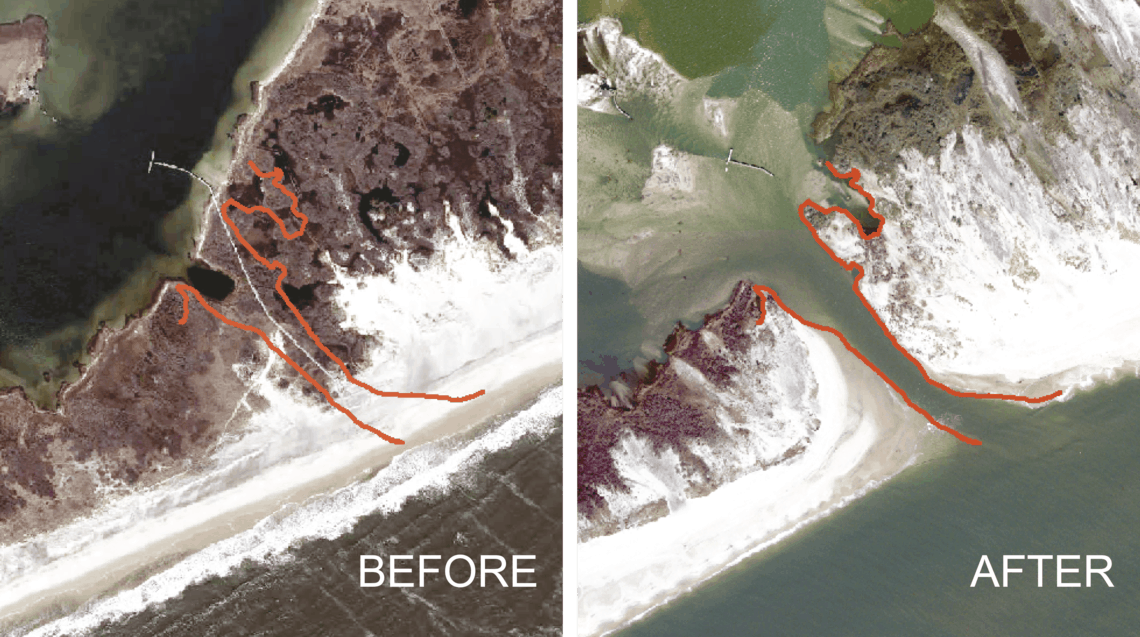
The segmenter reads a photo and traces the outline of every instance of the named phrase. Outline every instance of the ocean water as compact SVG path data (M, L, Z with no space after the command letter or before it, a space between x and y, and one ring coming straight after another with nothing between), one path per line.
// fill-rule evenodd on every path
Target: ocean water
M561 625L561 495L560 482L561 430L549 435L526 439L473 467L471 484L413 499L396 514L379 512L361 519L350 531L335 539L304 542L289 550L277 563L249 562L228 575L192 585L177 598L134 615L100 625L90 635L160 634L193 637L212 635L429 635L518 634L556 634L553 628ZM536 572L522 577L535 588L478 587L454 588L442 578L428 581L424 588L359 587L358 559L360 555L441 555L440 566L453 555L536 555L536 559L521 563ZM462 581L468 574L455 568L456 579ZM516 495L506 484L515 485L522 495ZM538 510L526 502L541 503Z
M623 103L633 121L579 110L579 147L621 158L612 166L580 161L580 201L585 205L579 242L584 267L598 275L624 281L635 313L616 313L605 334L582 334L580 343L598 344L614 338L613 353L653 349L678 320L694 326L704 313L722 306L733 283L744 278L775 288L789 306L809 320L835 327L916 401L944 423L984 442L980 447L957 445L930 457L866 496L720 575L619 632L623 635L1119 635L1134 634L1140 615L1135 605L1140 567L1135 449L1140 439L1133 416L1140 405L1140 380L1119 379L1060 403L1034 409L1002 403L953 398L929 386L884 335L851 290L852 276L826 256L799 222L795 209L805 196L858 208L860 202L816 165L827 152L806 140L807 125L827 101L813 90L785 92L765 81L737 82L776 71L748 67L748 62L725 66L708 79L693 79L685 90L714 97L736 97L727 139L717 139L682 98L670 104ZM1055 588L1055 562L1046 562L1045 587L1037 589L1035 562L1023 562L1026 573L1013 576L1010 588L994 589L988 580L971 589L969 584L984 553L1000 568L1001 554L1109 555L1114 588ZM661 143L693 155L699 180L711 185L692 216L637 207L651 160L645 150ZM854 41L845 49L833 39L829 56L803 56L791 71L811 82L849 63ZM761 37L769 48L796 47L795 38L821 38L815 28L781 30L778 17ZM929 12L929 2L908 2L883 9L903 30L917 26ZM742 169L723 173L723 158L731 145L737 158L772 168L777 180ZM619 15L624 24L635 3L599 3L579 18ZM652 229L654 237L625 252L615 248L637 233L625 226ZM621 204L621 229L613 219L599 220L608 198ZM775 106L792 116L777 120Z
M77 606L56 609L50 616L16 628L14 634L40 637L70 635L392 635L559 634L562 615L561 469L562 427L560 387L547 387L527 406L464 432L411 449L388 464L374 467L350 485L285 506L248 530L129 577L107 594ZM359 556L440 555L439 567L460 553L480 562L480 555L535 556L519 563L533 573L519 573L519 583L533 583L534 587L503 587L493 577L459 588L429 574L423 587L360 587ZM460 563L452 573L463 582L470 571ZM400 577L404 582L417 580L415 575Z
M714 579L620 633L627 636L716 635L921 635L974 636L1008 634L1051 636L1092 635L1132 635L1140 621L1140 610L1133 602L1140 593L1140 537L1134 532L1140 522L1140 465L1134 456L1140 437L1134 415L1140 406L1140 381L1131 378L1078 396L1071 401L1035 410L975 407L962 418L970 433L983 439L982 447L959 446L953 453L909 470L866 497ZM1022 561L1026 574L1011 575L1008 588L995 588L988 579L969 587L982 555L988 555L1000 579L1001 556L1006 555L1108 555L1112 560L1111 589L1095 577L1093 588L1056 588L1055 561L1045 562L1044 587L1037 588L1036 562ZM1083 573L1066 575L1066 582L1085 582Z
M40 404L51 404L60 381L75 377L74 363L83 362L85 345L101 321L115 324L147 303L159 277L182 276L188 264L202 199L186 177L167 171L146 172L152 149L164 161L191 168L219 144L217 126L241 102L248 104L248 80L235 86L235 76L268 48L265 40L280 37L290 44L300 29L288 17L309 3L296 0L197 0L185 2L23 0L0 8L0 21L17 20L32 12L44 16L49 22L49 60L38 81L42 110L29 105L17 118L0 123L0 369L0 385L22 385Z

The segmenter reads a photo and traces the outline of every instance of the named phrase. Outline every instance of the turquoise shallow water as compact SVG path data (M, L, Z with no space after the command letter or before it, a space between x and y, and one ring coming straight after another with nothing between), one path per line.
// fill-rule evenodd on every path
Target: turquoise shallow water
M623 635L1008 635L1134 635L1140 620L1140 608L1134 603L1140 591L1140 463L1135 459L1140 437L1134 414L1140 406L1140 381L1130 379L1060 404L1032 411L973 407L971 432L985 439L983 447L960 446L950 455L909 470L876 491L773 548L745 562L624 631ZM1001 554L1108 555L1113 561L1110 589L1095 578L1093 588L1055 588L1055 562L1046 562L1045 587L1036 588L1036 562L1022 562L1026 574L1012 575L1009 588L995 589L987 579L969 587L982 554L989 555L1000 575ZM1066 576L1066 581L1084 581L1084 574Z
M788 305L809 320L836 327L919 404L943 421L984 442L979 448L960 444L907 470L877 490L715 578L619 633L626 636L753 635L1132 635L1140 624L1136 601L1140 586L1140 463L1136 459L1140 433L1134 414L1140 413L1140 381L1130 378L1081 393L1068 401L1034 409L1011 404L954 398L927 385L912 365L894 349L851 290L851 276L825 256L797 220L795 207L803 193L785 187L797 167L778 163L791 147L771 145L776 131L743 101L730 140L718 143L685 117L635 101L625 105L635 120L610 122L592 114L580 117L580 144L627 139L629 161L647 163L645 150L661 143L711 161L734 144L738 158L772 166L781 179L770 183L744 172L727 175L706 211L669 230L677 236L661 243L677 254L622 292L636 311L615 312L611 321L583 321L581 339L595 354L608 343L616 355L662 340L674 321L700 319L685 300L721 295L701 310L722 305L732 284L743 278L774 287ZM1055 588L1055 562L1046 562L1045 587L1036 588L1035 562L1022 562L1026 574L1014 575L1009 588L995 589L987 580L972 589L969 585L982 554L989 555L999 570L1001 554L1109 555L1114 588ZM801 126L824 104L816 91L780 93L764 82L753 83L784 109L794 105ZM724 69L708 87L709 94L733 95L724 82L770 75L776 85L783 69L756 69L744 63ZM604 237L616 220L580 219L580 246L589 248L590 232ZM758 36L776 48L802 35L794 29L780 31L778 19ZM804 57L798 75L815 78L826 58ZM928 2L893 8L901 20L928 12ZM641 188L631 180L618 195L621 201L636 202ZM595 179L606 171L580 163L579 179ZM825 152L809 145L800 166ZM704 260L686 262L680 253L699 253ZM635 5L621 2L622 21ZM664 227L659 218L646 216L645 223ZM818 30L809 29L802 36L819 38Z
M645 320L630 302L630 289L621 281L593 274L578 263L578 317L580 334L587 338L579 338L579 384L598 384L610 379L631 367L641 353L636 346L645 325Z

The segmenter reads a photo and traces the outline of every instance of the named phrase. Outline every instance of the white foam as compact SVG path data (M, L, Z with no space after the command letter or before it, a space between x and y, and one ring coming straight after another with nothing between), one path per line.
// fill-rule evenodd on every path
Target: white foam
M1059 135L1054 153L1066 159L1058 164L1057 185L1047 188L1004 141L987 141L971 126L947 136L940 157L928 160L913 150L903 151L897 177L887 178L864 170L864 187L876 197L887 219L876 249L855 238L849 223L840 219L829 220L820 235L842 257L865 263L867 275L861 289L902 345L935 376L952 385L982 389L995 382L1014 391L1046 378L1037 392L1086 386L1118 369L1132 369L1140 357L1140 296L1120 292L1133 288L1140 263L1140 191L1131 184L1129 164L1136 153L1137 133L1106 119L1105 108L1092 96L1065 114L1079 135L1075 141ZM905 286L912 301L898 302L899 286ZM906 272L906 277L889 276L888 272Z
M41 627L30 634L35 637L77 634L175 597L192 584L230 573L246 560L265 562L283 558L287 549L301 541L320 538L333 539L349 531L365 515L398 512L410 497L434 491L445 491L463 478L463 474L489 454L507 448L526 435L547 436L555 429L562 407L562 387L554 387L543 392L534 405L472 441L464 443L448 440L420 447L400 456L371 479L316 498L291 511L284 511L261 522L254 528L212 545L137 586L91 605L77 613Z
M352 277L341 271L336 300L345 311L348 325L375 335L376 348L370 366L357 376L378 388L466 395L480 389L501 393L561 359L562 280L559 247L543 247L509 260L460 234L452 242L441 242L432 265L418 270L403 262L390 277ZM91 515L56 530L13 545L0 546L0 618L17 613L29 602L67 588L69 582L100 574L107 566L146 552L188 529L223 529L227 518L257 503L271 502L363 459L391 451L388 442L361 430L322 401L309 401L277 386L271 375L255 388L271 405L217 448L206 466L177 476L151 489L107 503ZM467 404L378 397L342 382L333 387L339 401L362 420L389 434L415 442L418 434ZM285 363L274 360L273 365L285 372Z

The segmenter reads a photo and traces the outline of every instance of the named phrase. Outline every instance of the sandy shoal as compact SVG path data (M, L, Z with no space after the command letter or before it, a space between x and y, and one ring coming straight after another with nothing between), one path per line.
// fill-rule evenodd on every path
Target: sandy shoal
M921 416L909 409L885 383L847 351L834 337L797 326L809 349L809 358L820 386L821 427L806 452L789 463L747 475L714 491L708 496L687 501L681 508L651 523L578 545L578 623L580 635L600 635L622 628L728 568L782 540L798 530L863 495L935 449L949 444L950 436L934 432Z

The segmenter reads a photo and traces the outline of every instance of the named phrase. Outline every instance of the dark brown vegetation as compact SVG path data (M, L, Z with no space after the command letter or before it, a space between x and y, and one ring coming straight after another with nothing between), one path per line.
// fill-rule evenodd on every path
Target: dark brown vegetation
M255 88L265 113L244 120L227 194L246 205L266 205L289 219L287 200L262 184L245 165L251 159L264 170L280 167L310 222L303 238L288 242L264 215L234 215L239 228L261 254L286 264L290 274L286 289L324 343L353 369L367 360L367 339L339 326L343 318L333 304L333 263L357 273L386 274L403 259L417 268L428 267L441 242L451 234L448 206L463 232L510 258L504 220L512 221L515 234L530 247L561 240L561 4L550 2L496 2L464 0L436 5L380 1L330 3L294 62L273 84ZM9 541L62 522L95 504L98 484L141 486L188 467L210 449L228 423L252 376L271 360L257 337L226 327L195 306L185 327L178 324L182 300L165 287L150 308L119 331L103 331L92 344L96 357L77 383L61 390L59 412L37 411L19 391L0 396L0 538ZM246 280L219 219L211 220L199 263L189 278L229 318L271 332L276 331ZM255 264L247 271L273 319L302 338L300 328L273 292L274 275ZM306 354L287 341L285 351L322 381L327 379L308 353L326 370L335 367L312 346ZM310 386L290 371L275 382L319 403Z
M729 360L729 354L747 351L755 338L765 345L773 345L773 337L769 331L755 329L763 310L748 281L737 283L727 308L705 317L704 327L691 331L679 323L664 344L670 361L660 365L652 364L649 375L634 388L629 402L606 397L598 387L589 387L578 392L578 514L589 519L604 502L597 489L604 487L621 491L627 489L615 467L611 451L625 433L634 433L660 447L669 447L678 453L683 463L701 477L700 481L708 485L716 480L702 460L691 452L687 442L697 438L716 443L724 434L717 426L707 397L692 389L678 376L674 361L681 360L698 370L719 389L730 387L732 376L740 372ZM724 344L726 350L714 350L700 334L705 331L714 333ZM751 369L749 373L763 373L764 369Z

